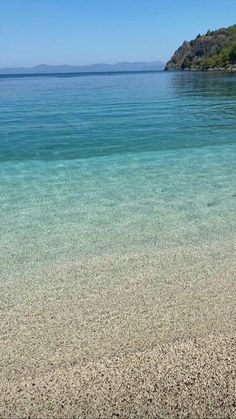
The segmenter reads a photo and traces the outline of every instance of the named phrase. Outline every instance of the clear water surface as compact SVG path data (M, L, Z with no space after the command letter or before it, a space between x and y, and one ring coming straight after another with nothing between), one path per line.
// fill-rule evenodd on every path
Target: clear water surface
M1 215L0 234L0 269L5 276L50 264L81 260L88 257L180 246L198 246L214 243L234 242L236 235L235 203L236 199L236 76L232 74L170 73L145 73L39 76L33 77L0 77L0 127L0 211Z

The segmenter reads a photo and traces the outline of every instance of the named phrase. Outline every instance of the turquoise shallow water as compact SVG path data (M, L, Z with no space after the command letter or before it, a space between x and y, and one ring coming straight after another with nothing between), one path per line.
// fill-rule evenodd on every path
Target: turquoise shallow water
M80 260L91 256L143 251L181 246L198 246L235 240L236 234L235 205L236 196L236 76L228 74L153 73L125 74L78 76L20 77L0 78L1 101L0 178L0 193L1 229L0 252L2 273L7 275L54 263Z

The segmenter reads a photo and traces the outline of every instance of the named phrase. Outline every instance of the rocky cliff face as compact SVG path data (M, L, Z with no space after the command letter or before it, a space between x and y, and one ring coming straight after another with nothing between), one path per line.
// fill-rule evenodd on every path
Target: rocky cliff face
M199 70L203 71L218 70L236 71L236 25L227 28L223 28L216 31L209 31L204 35L199 35L192 41L186 41L180 46L166 65L165 69L166 71L177 70Z

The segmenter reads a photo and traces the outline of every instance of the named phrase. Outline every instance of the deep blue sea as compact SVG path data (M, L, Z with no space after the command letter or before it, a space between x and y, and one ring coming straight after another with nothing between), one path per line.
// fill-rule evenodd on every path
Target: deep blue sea
M0 270L6 275L65 261L77 261L95 256L129 253L182 246L200 246L204 244L231 242L236 238L236 76L232 74L183 73L152 73L84 74L17 77L0 77L0 219Z

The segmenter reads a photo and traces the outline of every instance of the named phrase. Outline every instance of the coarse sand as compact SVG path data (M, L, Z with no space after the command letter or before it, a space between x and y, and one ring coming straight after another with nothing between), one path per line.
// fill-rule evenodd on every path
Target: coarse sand
M138 254L97 257L76 263L72 261L62 265L46 267L28 274L2 278L0 288L1 350L0 371L0 416L4 418L55 418L109 418L113 417L132 418L232 418L236 417L235 368L235 324L236 316L235 301L236 253L232 244L224 243L220 245L162 250Z

